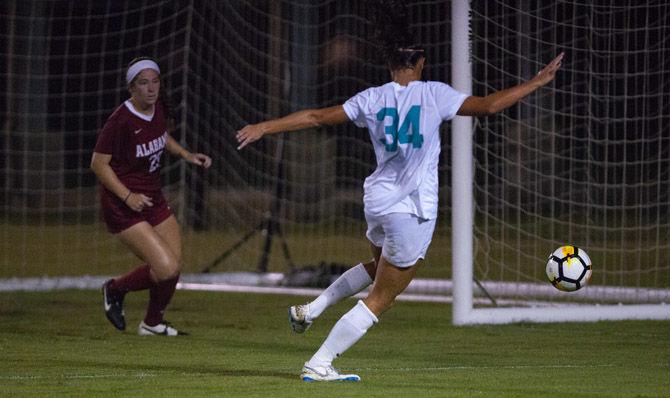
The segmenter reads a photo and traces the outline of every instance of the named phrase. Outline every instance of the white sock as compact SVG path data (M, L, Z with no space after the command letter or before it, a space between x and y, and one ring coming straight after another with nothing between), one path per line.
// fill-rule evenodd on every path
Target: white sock
M362 263L360 263L345 272L339 277L318 296L315 300L308 304L309 314L310 319L315 319L328 307L333 305L339 302L343 299L351 296L361 291L373 282Z
M378 322L378 319L360 299L355 306L338 320L322 345L308 362L309 366L329 366L335 358L341 355L361 338L371 326Z

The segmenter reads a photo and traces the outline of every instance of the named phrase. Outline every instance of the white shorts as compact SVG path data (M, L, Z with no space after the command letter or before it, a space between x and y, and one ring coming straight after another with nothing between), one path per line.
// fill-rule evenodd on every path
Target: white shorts
M418 260L423 259L430 244L436 223L435 219L427 220L408 213L392 213L380 216L365 215L368 226L366 235L372 244L382 248L382 256L397 267L406 268L415 264Z

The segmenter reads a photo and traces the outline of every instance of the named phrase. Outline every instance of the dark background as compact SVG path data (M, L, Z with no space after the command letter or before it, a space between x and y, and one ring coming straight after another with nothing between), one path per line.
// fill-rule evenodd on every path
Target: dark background
M150 55L160 60L165 86L174 101L178 124L174 135L187 147L215 155L215 170L206 177L191 169L186 173L169 158L164 175L167 185L186 179L192 223L203 221L203 191L208 188L256 187L272 191L276 185L277 143L273 138L257 143L252 151L236 152L232 133L243 125L303 108L336 105L365 87L384 83L389 78L373 42L369 3L359 1L313 2L197 1L4 1L0 6L0 54L0 124L3 128L0 157L4 188L0 200L4 215L21 206L40 212L69 203L66 191L96 184L88 165L97 132L109 114L127 97L123 78L126 65L135 56ZM498 116L479 120L476 138L477 181L485 181L497 195L478 194L478 200L492 209L503 209L507 201L533 204L533 211L552 217L564 212L602 219L610 212L633 212L646 220L668 215L670 84L667 54L669 7L662 1L635 2L615 1L545 3L521 1L472 1L472 35L474 94L482 95L526 80L561 50L568 54L551 92L545 91ZM425 79L450 81L450 3L446 1L408 1L410 26L429 52ZM333 188L357 190L375 165L367 136L351 125L337 128L325 153L333 159ZM448 196L449 139L446 133L442 163L443 189ZM311 151L310 143L291 144L289 137L281 159L296 160L291 151ZM281 195L298 200L306 194L297 185L284 184ZM533 147L533 151L509 148L510 136ZM529 174L499 159L513 152L512 163L534 170ZM354 200L347 214L362 214Z

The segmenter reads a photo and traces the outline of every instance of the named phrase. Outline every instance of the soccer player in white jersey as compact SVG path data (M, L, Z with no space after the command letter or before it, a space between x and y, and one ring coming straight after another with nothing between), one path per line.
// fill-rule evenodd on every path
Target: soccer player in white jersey
M359 92L341 105L326 108L302 110L280 118L246 126L236 133L240 149L268 134L298 130L313 126L341 124L350 121L368 130L376 154L377 168L364 182L364 211L368 226L366 235L371 244L373 260L355 266L344 273L311 303L289 307L289 320L295 332L302 333L328 307L364 289L374 281L371 291L336 323L322 345L304 365L301 375L303 381L360 381L360 376L353 374L341 374L333 368L332 361L359 340L378 320L379 316L391 307L395 299L408 285L416 273L419 260L423 259L432 238L437 216L438 192L438 164L440 149L439 124L458 116L486 116L502 111L553 80L563 58L561 53L529 81L482 97L464 95L442 82L420 80L426 58L422 47L397 40L399 29L386 30L387 45L385 55L392 79L389 83Z

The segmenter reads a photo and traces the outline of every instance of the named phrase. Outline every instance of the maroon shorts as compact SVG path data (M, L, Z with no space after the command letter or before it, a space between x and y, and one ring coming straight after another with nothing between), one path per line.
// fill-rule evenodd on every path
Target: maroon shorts
M136 224L145 221L154 227L164 221L172 215L171 210L167 202L161 193L150 195L153 203L153 207L146 207L140 212L136 212L129 207L121 200L114 195L103 189L100 191L101 199L101 209L102 217L107 226L109 232L113 234L119 233Z

